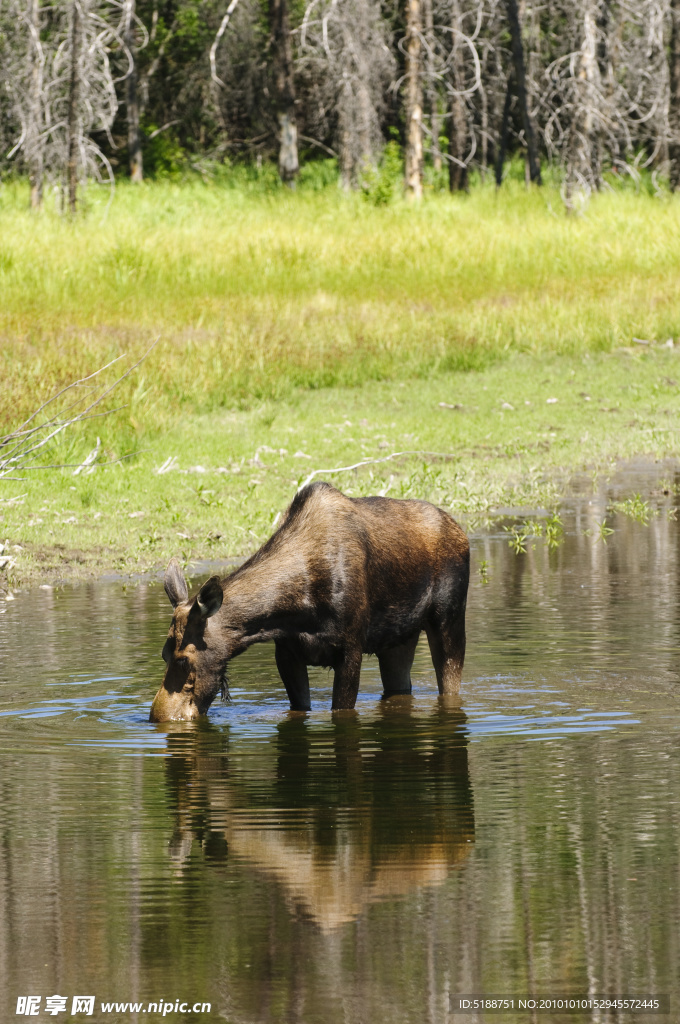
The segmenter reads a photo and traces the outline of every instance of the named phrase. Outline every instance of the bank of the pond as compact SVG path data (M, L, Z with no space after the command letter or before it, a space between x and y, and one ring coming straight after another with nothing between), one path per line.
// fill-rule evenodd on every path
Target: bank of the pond
M4 541L2 589L116 572L126 574L153 570L175 555L186 563L198 560L222 561L248 554L266 538L300 483L315 473L351 494L385 493L397 497L422 497L448 508L472 531L500 518L520 518L531 512L553 513L570 489L595 488L598 476L611 474L619 461L639 457L660 461L656 490L666 506L677 485L670 467L679 450L680 348L635 344L608 354L542 358L520 354L477 372L458 372L399 382L376 382L354 389L299 390L284 400L263 402L253 408L182 416L166 434L130 461L73 476L73 469L36 472L19 481L3 481L0 496L0 538ZM78 463L87 453L91 440L77 434L58 460ZM100 422L103 453L117 430L115 416ZM330 470L365 463L356 470L331 474ZM654 493L643 496L653 507Z

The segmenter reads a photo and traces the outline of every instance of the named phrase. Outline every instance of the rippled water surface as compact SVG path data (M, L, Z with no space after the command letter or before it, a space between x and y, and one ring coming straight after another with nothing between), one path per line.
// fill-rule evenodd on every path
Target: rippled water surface
M160 583L133 585L111 582L18 594L0 617L0 979L3 1020L14 1020L18 996L41 995L41 1020L68 1020L73 995L95 995L94 1021L153 1020L153 1010L101 1012L101 1001L173 1003L166 1020L346 1024L555 1019L526 1013L458 1016L450 1012L456 994L670 994L670 1018L584 1012L562 1020L680 1020L680 774L679 770L680 524L661 515L645 527L621 518L607 545L583 534L595 522L585 503L570 513L565 544L549 553L541 540L523 556L512 553L504 535L474 541L474 558L490 565L487 585L475 572L469 607L468 658L459 704L441 706L426 646L418 648L413 697L381 701L377 663L365 660L357 715L330 716L330 675L313 670L311 715L290 715L270 647L255 648L233 663L230 705L216 705L201 726L153 726L146 719L161 673L160 651L171 613ZM67 1012L45 1016L45 996L67 996ZM211 1003L203 1014L175 1011L176 1002Z

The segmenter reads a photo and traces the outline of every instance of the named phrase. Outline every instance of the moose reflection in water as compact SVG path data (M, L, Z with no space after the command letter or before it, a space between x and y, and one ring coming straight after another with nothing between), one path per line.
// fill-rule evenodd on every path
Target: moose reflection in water
M474 813L468 765L466 715L458 708L439 704L431 715L413 715L410 696L381 702L379 716L366 724L357 716L339 716L322 726L295 712L278 724L276 738L263 756L256 787L239 772L239 754L231 747L228 727L217 728L204 721L192 732L171 733L168 738L167 781L177 817L169 852L181 870L195 841L211 864L232 857L263 871L282 885L289 908L314 921L325 932L359 918L367 904L401 896L419 887L437 885L466 860L474 842Z

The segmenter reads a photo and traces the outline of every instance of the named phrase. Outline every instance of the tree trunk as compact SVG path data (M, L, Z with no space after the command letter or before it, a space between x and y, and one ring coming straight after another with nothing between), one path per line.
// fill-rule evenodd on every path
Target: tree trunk
M481 179L484 184L486 182L489 154L488 123L488 98L486 89L482 83L481 88L481 147L482 145L480 168Z
M455 95L452 100L451 109L451 124L449 146L449 153L452 158L449 162L449 187L451 192L468 190L468 169L464 161L467 143L467 123L463 103L460 96Z
M435 72L433 56L436 43L434 28L432 0L423 0L423 11L425 36L427 43L425 59L426 82L425 91L425 98L430 120L430 150L434 171L439 172L442 166L442 157L439 140L441 125L441 116L439 108L439 97L435 82Z
M339 127L338 159L342 188L347 192L352 188L354 169L354 158L350 126L348 122L348 107L351 102L351 89L348 82L345 82L342 92L341 101L338 105Z
M31 64L29 121L25 146L29 171L30 191L30 207L36 209L42 205L43 183L42 101L42 57L40 45L39 0L28 0L28 17L29 23Z
M589 152L585 156L596 189L601 188L601 150L600 143L601 121L601 92L598 38L600 26L592 10L585 10L580 79L582 80L585 100L585 108L583 120L583 133L589 144Z
M599 0L595 20L597 37L596 42L596 56L598 68L599 86L602 102L606 104L611 95L611 86L612 72L609 55L610 7L610 0ZM599 191L602 186L603 144L602 125L599 121L593 133L592 148L592 170L595 186Z
M143 181L143 161L140 128L140 119L137 84L138 84L137 59L134 36L135 6L135 0L127 0L126 5L125 36L125 44L130 54L131 68L126 80L126 104L128 145L130 178L132 182L139 183Z
M590 2L583 5L582 16L581 43L573 81L573 97L571 122L568 131L568 143L566 149L566 161L564 199L567 212L573 212L573 196L575 187L579 182L587 188L592 184L599 189L601 185L601 158L600 137L602 121L602 98L598 52L598 38L597 3Z
M293 68L292 47L288 6L288 0L270 0L269 9L271 38L274 54L273 58L275 103L279 128L279 141L280 145L278 166L281 180L289 186L294 187L299 168L295 103L296 99Z
M670 88L669 118L671 131L671 143L669 147L670 169L670 183L672 191L680 191L680 0L671 0L670 6L671 24L671 34L669 56Z
M511 37L513 60L517 93L527 145L530 177L532 182L541 185L541 174L535 133L529 112L526 85L526 78L523 48L517 0L505 0Z
M464 73L458 36L460 17L458 0L453 1L453 35L451 65L451 83L453 90L450 113L449 153L452 158L449 162L449 191L468 191L468 171L465 161L467 146L468 127L464 103L461 93L464 88Z
M510 76L508 79L501 123L495 168L495 175L496 187L499 188L502 184L504 164L507 150L507 146L512 98L512 80Z
M359 95L360 123L359 132L360 154L358 164L354 166L352 185L356 184L362 172L368 167L375 165L373 142L371 135L373 109L370 95L365 83L359 82Z
M78 0L73 0L72 9L71 41L70 48L70 76L67 121L67 134L68 144L67 167L68 206L70 214L75 214L76 210L78 171L78 112L79 90L79 71L78 67L80 44L80 15Z
M405 183L408 198L418 200L422 198L423 190L422 95L421 72L422 51L421 44L422 19L421 14L421 0L407 0L406 19L406 137Z

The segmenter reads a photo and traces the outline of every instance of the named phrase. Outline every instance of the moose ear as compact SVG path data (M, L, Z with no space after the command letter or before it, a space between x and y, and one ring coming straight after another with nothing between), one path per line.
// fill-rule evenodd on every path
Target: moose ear
M164 579L164 589L174 609L179 604L188 600L188 588L181 568L176 558L174 558L169 562Z
M202 617L206 619L216 614L221 608L223 601L223 592L219 576L215 575L210 578L201 588L197 596L196 601L198 609Z

